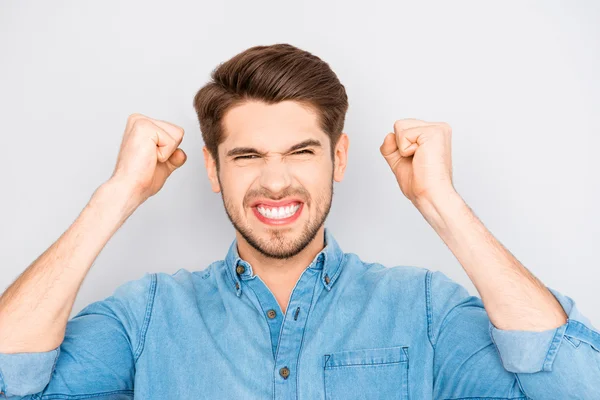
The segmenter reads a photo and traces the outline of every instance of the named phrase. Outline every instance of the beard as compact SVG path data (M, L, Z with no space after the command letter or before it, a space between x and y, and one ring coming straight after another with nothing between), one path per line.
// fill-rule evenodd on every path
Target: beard
M253 230L243 216L243 212L228 198L219 179L224 207L227 215L233 226L252 247L265 257L276 259L285 259L293 257L305 249L316 236L328 216L331 206L333 194L333 175L329 187L317 195L314 200L305 188L288 188L275 197L267 189L252 190L246 193L243 203L244 211L253 198L260 197L271 199L275 201L293 195L299 196L304 202L303 208L306 207L310 208L314 206L316 210L316 215L314 219L310 219L306 223L298 237L290 237L285 233L290 229L285 227L279 228L267 228L268 237L262 237Z

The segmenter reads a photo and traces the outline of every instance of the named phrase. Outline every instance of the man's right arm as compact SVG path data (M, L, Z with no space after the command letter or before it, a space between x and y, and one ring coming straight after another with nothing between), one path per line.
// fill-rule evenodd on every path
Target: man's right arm
M81 398L93 398L132 399L137 361L143 352L146 335L154 302L154 295L157 289L157 275L146 273L142 278L124 283L117 288L112 295L103 300L94 302L85 307L67 323L64 339L59 347L46 352L0 353L0 390L8 399Z
M54 349L62 343L68 319L81 284L102 249L118 229L133 212L137 206L132 201L128 188L117 181L109 180L98 188L84 209L76 220L62 236L23 272L20 276L4 293L0 299L0 353L43 352Z
M147 284L148 279L141 279L137 284L123 285L114 295L103 301L94 303L87 307L68 323L68 319L81 284L101 250L124 222L145 200L158 192L172 172L183 165L188 156L178 147L183 137L183 129L175 125L133 113L128 119L114 172L111 178L97 189L87 205L76 220L60 238L28 267L0 298L0 394L11 396L22 396L39 392L48 384L54 367L60 368L60 377L68 375L82 365L102 376L95 379L93 388L76 386L77 376L70 382L57 382L58 386L75 390L99 390L110 389L114 382L124 383L133 370L132 365L141 350L128 348L133 344L131 338L140 327L137 312L150 304L146 293L155 286ZM69 354L67 358L58 358L63 343ZM94 343L94 339L99 330L105 343ZM115 359L120 354L123 360Z

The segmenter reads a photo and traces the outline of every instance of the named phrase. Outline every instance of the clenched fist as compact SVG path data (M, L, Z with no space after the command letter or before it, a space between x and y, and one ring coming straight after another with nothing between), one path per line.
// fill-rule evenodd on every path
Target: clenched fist
M455 191L452 180L451 139L452 130L448 124L443 122L429 122L416 119L402 119L394 122L394 132L387 135L379 150L390 166L404 195L414 204L427 200L431 201L435 196L444 196Z
M116 165L111 180L117 181L126 186L130 190L136 201L140 204L160 190L171 173L185 163L187 157L184 151L178 147L183 139L184 131L181 127L167 122L150 118L140 114L132 114L128 118Z

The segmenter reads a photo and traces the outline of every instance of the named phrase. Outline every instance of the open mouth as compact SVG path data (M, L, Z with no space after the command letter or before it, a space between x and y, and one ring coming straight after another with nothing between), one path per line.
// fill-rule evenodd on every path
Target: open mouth
M278 225L290 223L296 220L301 213L304 204L300 202L291 202L291 203L278 207L271 207L263 204L259 204L252 208L258 219L265 223L273 225Z

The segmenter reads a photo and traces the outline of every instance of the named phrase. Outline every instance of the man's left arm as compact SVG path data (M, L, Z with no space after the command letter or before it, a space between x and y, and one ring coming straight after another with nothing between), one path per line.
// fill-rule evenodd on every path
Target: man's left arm
M396 121L393 132L386 137L380 151L392 169L403 192L440 236L458 260L478 291L489 319L489 333L496 347L503 366L507 371L517 373L522 388L530 398L545 398L549 392L556 398L566 398L575 394L574 389L589 394L589 390L600 392L600 335L577 309L571 299L549 289L532 274L504 247L489 232L455 190L452 183L451 130L448 124L408 119ZM573 381L572 371L578 371L577 380Z
M580 313L572 299L544 285L525 268L513 255L496 240L457 194L449 194L433 201L422 203L418 209L448 246L459 261L478 290L489 319L489 333L505 369L518 375L520 385L525 394L533 399L558 398L588 398L593 393L600 398L600 333L594 330L589 320Z

